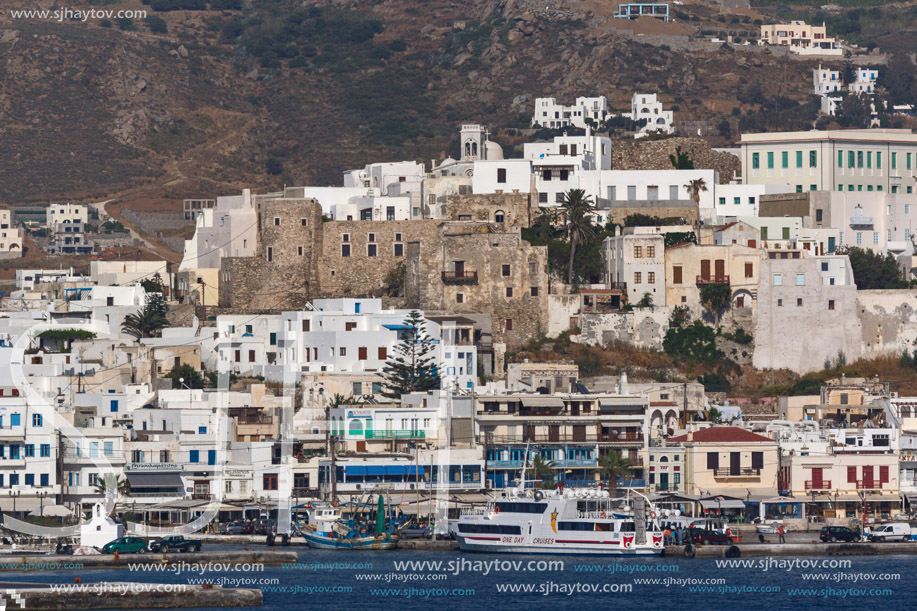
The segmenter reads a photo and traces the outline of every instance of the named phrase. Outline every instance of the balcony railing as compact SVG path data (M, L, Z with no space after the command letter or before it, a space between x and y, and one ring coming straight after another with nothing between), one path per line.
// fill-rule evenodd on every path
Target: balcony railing
M862 226L860 227L869 226L873 226L873 217L854 216L850 218L850 227Z
M761 469L755 468L741 468L737 469L729 468L719 468L714 470L714 477L760 477Z
M856 485L857 490L878 490L882 488L882 482L875 480L857 480Z
M698 275L696 278L696 286L702 286L715 283L720 284L730 284L730 275L707 275L709 276Z
M473 284L477 283L477 271L466 271L445 271L441 272L443 284Z
M425 430L374 430L370 429L365 431L365 439L425 439Z
M832 489L832 484L831 480L823 480L819 481L807 480L805 482L805 490L828 490Z
M612 282L607 285L610 290L616 290L624 292L627 290L627 282Z

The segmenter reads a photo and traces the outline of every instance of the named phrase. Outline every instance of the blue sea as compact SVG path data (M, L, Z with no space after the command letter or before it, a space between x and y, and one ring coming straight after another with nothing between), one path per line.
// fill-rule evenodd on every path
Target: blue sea
M615 605L633 609L739 609L747 611L781 608L842 610L875 607L886 611L917 608L917 581L914 577L916 556L860 556L705 559L668 558L631 560L585 557L518 556L425 551L361 552L325 551L300 548L298 565L262 568L189 565L165 571L145 570L87 570L2 574L3 582L69 583L78 575L83 582L204 583L262 589L265 609L275 611L298 610L306 607L332 605L337 608L400 610L408 607L444 611L455 609L529 610L545 604L553 610Z

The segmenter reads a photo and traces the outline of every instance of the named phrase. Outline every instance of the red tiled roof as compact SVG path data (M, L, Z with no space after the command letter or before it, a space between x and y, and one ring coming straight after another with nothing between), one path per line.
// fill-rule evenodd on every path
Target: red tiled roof
M693 442L698 443L731 443L754 442L772 442L773 440L769 438L738 427L724 426L718 426L697 431L693 433ZM688 435L683 435L668 439L668 443L681 443L688 442Z

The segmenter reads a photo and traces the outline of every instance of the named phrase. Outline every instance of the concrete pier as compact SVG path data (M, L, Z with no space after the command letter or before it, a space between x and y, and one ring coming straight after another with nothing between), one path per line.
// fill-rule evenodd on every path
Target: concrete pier
M71 570L105 568L125 568L130 564L159 564L172 565L178 563L191 563L248 564L278 565L297 562L297 553L293 551L272 551L262 548L261 550L245 551L223 551L188 553L171 553L121 554L117 556L110 554L83 556L74 555L12 556L4 557L0 563L0 571L26 571Z
M696 545L693 557L700 558L787 556L825 556L848 555L880 555L917 554L917 542L894 542L876 543L859 542L855 543L788 543L784 544L764 543L755 543L728 545ZM685 546L666 546L665 551L666 557L679 558L685 557ZM730 555L729 549L738 548L738 556Z
M457 550L459 547L457 541L450 539L440 539L434 540L433 539L403 539L399 541L398 549L419 550L436 550L440 551Z
M258 589L224 588L217 586L206 586L175 584L160 584L117 582L87 584L68 584L65 588L53 589L46 584L5 584L0 594L6 608L32 610L121 609L160 609L238 607L261 606L263 602L262 591Z

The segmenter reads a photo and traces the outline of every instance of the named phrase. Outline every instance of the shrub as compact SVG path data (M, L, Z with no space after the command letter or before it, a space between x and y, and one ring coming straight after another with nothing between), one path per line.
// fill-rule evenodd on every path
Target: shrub
M151 15L143 19L151 32L160 34L169 32L168 31L167 23L160 17Z
M284 169L282 163L277 157L271 157L266 160L265 165L268 174L273 175L278 175L282 173Z

